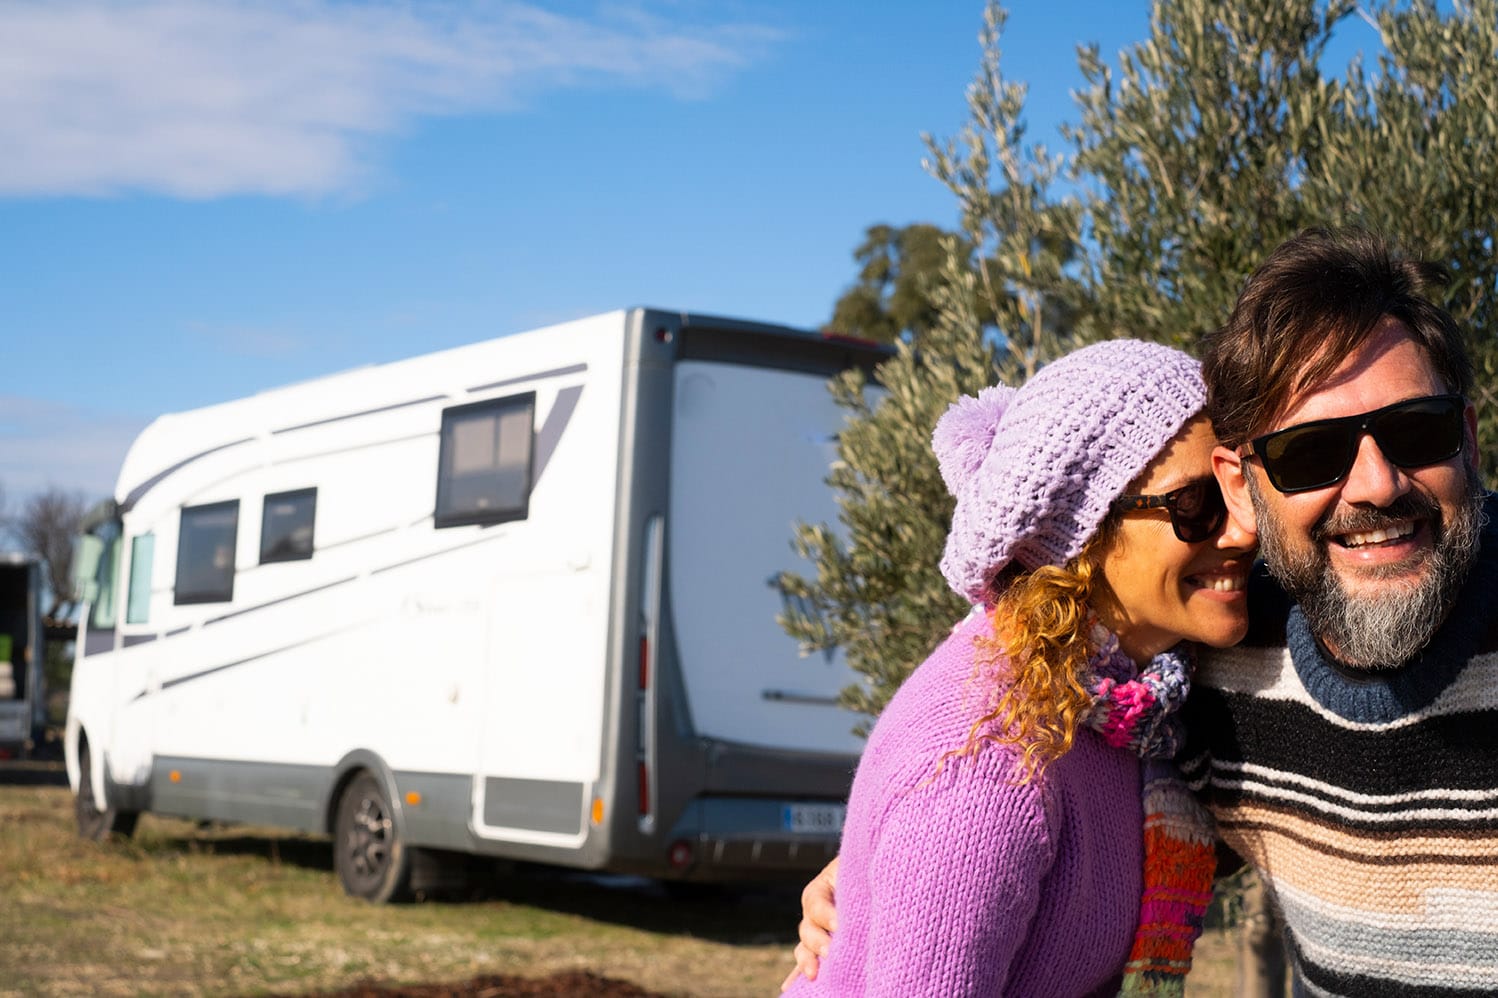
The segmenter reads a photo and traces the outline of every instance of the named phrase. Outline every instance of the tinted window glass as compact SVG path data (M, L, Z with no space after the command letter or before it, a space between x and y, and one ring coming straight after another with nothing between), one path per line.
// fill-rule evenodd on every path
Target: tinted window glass
M174 602L179 604L228 601L232 599L237 528L238 500L186 508L181 511Z
M316 498L316 488L266 495L264 503L260 549L260 563L307 559L312 557Z
M519 519L527 516L531 469L535 393L452 408L443 412L435 520L438 527Z

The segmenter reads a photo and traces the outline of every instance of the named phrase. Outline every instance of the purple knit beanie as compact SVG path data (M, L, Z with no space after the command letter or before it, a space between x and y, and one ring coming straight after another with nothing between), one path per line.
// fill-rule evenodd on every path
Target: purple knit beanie
M940 419L932 436L943 479L958 502L940 568L954 591L975 602L992 602L991 580L1013 560L1028 569L1065 564L1078 554L1106 517L1111 503L1204 405L1206 393L1198 362L1180 351L1158 344L1122 339L1090 345L1047 364L1019 389L998 385L957 401Z

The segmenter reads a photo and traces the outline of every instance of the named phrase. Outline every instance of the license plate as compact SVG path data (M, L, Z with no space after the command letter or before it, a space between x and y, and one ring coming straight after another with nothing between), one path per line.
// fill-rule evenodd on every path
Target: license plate
M787 804L782 807L782 829L786 832L816 834L837 834L841 832L846 814L846 806L839 804Z

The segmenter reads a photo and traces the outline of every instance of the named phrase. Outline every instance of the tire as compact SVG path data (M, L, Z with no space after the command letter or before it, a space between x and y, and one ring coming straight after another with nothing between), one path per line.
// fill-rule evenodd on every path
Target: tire
M86 740L79 743L78 760L80 770L79 787L75 797L75 816L78 834L86 840L102 842L114 837L129 838L134 832L138 818L138 812L121 811L112 805L101 811L97 806L92 786L93 778L90 749Z
M408 900L411 896L411 851L401 839L390 800L380 782L369 771L362 771L350 781L340 797L334 828L334 863L341 885L347 894L376 903L387 903Z

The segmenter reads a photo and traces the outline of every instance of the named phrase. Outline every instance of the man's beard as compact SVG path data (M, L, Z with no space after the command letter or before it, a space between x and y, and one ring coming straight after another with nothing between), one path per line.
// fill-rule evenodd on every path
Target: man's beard
M1267 510L1255 475L1245 475L1257 518L1262 555L1270 571L1301 608L1312 631L1343 665L1368 670L1397 668L1416 656L1443 623L1477 556L1479 536L1485 522L1484 495L1474 469L1466 468L1466 493L1447 523L1438 504L1422 493L1412 490L1384 509L1362 509L1334 518L1335 507L1310 530L1311 545L1300 551L1290 549L1283 528ZM1424 519L1435 540L1415 581L1402 578L1409 565L1388 566L1382 585L1378 569L1365 574L1375 582L1356 593L1346 591L1327 554L1327 542L1335 535L1374 530L1408 519Z

